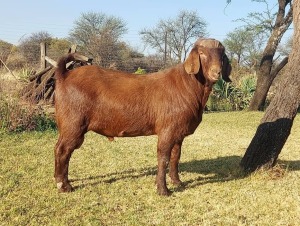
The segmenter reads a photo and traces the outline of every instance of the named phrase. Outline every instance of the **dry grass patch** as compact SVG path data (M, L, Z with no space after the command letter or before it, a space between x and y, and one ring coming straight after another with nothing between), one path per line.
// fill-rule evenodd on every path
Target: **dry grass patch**
M299 151L300 121L297 117L290 137L280 157L279 165L271 171L262 171L245 177L239 168L239 163L259 123L263 113L239 112L205 114L203 122L195 133L184 141L180 170L184 187L178 188L168 185L174 193L169 197L161 197L157 195L154 183L156 171L156 137L120 138L113 142L93 133L88 133L85 142L81 148L75 151L70 164L70 178L76 190L69 194L58 194L53 179L53 148L57 138L56 132L10 134L0 133L0 200L0 225L298 225L300 221L300 162Z

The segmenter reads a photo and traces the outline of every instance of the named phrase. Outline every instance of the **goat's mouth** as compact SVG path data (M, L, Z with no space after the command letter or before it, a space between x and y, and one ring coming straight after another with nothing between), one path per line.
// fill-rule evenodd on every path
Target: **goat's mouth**
M220 76L217 75L217 76L208 75L207 78L209 81L214 82L218 81L220 77Z

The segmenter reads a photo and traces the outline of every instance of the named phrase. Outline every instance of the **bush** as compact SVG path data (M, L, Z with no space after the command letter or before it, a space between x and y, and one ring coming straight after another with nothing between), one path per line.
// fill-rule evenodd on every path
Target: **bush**
M44 112L42 108L27 104L26 105L22 105L16 100L9 98L0 98L0 128L9 132L16 132L31 131L35 130L36 131L44 131L50 129L56 129L56 125L54 119L49 115Z
M213 111L230 111L243 110L248 108L254 93L256 85L256 77L253 75L246 75L241 78L237 81L233 83L227 83L221 79L213 86L213 90L208 100L207 105L208 110Z
M230 103L229 99L224 98L220 99L214 95L211 95L208 100L207 105L206 103L207 110L212 111L232 111L232 103Z
M27 66L27 62L25 57L23 56L22 55L22 54L17 51L16 51L12 53L11 53L8 58L6 62L7 66L12 70L20 69L25 67Z
M146 74L147 73L145 69L138 67L138 69L133 73L136 74Z

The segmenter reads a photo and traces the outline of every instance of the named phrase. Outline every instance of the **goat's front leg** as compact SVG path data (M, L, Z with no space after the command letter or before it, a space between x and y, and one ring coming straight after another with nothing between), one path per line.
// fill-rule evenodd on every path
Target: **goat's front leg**
M169 167L169 175L173 184L177 186L180 186L182 183L180 179L179 178L179 172L178 167L181 154L181 150L182 142L183 141L176 143L172 149L171 154L170 162Z
M158 168L156 179L157 189L158 194L166 196L170 194L170 192L167 187L166 184L166 172L168 164L169 164L171 153L172 148L174 144L165 140L159 139L158 144L157 150Z

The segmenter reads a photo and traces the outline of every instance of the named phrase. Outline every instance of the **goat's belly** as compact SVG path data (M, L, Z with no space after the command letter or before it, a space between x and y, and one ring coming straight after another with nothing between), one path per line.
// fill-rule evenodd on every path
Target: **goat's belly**
M103 126L96 125L98 126L90 126L89 129L90 130L107 137L111 139L113 139L113 137L127 137L144 136L153 135L155 134L153 129L152 126L146 125L133 125L130 127L120 124L115 124L111 125L107 125Z

